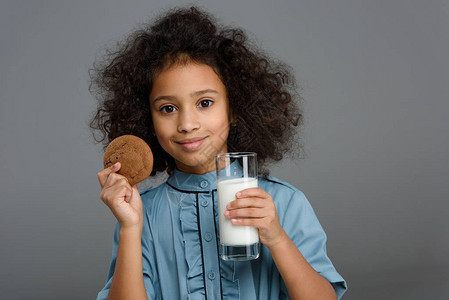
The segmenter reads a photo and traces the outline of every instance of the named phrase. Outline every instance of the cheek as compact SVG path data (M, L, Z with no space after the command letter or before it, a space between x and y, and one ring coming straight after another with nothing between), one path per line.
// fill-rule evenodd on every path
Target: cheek
M153 127L154 130L156 134L160 134L163 133L164 129L167 126L164 126L166 122L167 121L165 121L153 111L152 110L151 116Z
M157 132L156 130L156 136L153 138L156 138L159 144L167 153L171 153L170 149L172 148L170 141L170 137L166 132L162 131Z
M156 118L153 118L153 132L161 145L162 145L167 138L168 134L168 128L167 124L163 124L161 121Z
M228 119L229 118L222 118L221 120L217 118L218 121L215 124L215 132L219 139L219 142L223 142L227 141L228 136L230 128L230 123Z
M162 144L167 143L169 136L168 131L167 133L167 128L163 126L157 126L157 124L154 128L156 136L159 142L160 143Z

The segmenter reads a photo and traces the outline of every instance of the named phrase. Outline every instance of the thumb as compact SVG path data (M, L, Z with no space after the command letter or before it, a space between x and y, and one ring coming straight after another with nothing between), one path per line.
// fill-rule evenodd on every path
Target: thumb
M133 186L132 187L132 194L130 198L129 199L129 203L132 204L139 204L139 202L141 207L141 200L140 193L138 189L137 184Z
M120 170L121 166L122 165L118 162L113 165L109 167L104 169L97 173L97 177L102 189L105 184L107 180L107 179L111 173L114 173Z

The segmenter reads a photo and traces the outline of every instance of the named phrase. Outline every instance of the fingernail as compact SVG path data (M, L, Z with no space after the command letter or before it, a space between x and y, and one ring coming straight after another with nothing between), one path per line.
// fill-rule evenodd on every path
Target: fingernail
M116 163L111 167L114 168L118 166L118 162Z
M225 216L229 216L230 212L229 214L229 211L225 211L224 214Z
M237 192L236 195L236 197L240 197L241 193L242 192Z
M227 209L231 208L231 204L229 202L226 206L226 208L229 208Z

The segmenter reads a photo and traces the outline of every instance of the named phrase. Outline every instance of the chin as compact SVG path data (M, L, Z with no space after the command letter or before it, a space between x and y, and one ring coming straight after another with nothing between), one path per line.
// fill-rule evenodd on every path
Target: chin
M202 155L201 154L193 157L191 159L181 160L178 162L185 168L201 170L207 169L206 170L210 171L215 169L215 162L213 158L208 159Z

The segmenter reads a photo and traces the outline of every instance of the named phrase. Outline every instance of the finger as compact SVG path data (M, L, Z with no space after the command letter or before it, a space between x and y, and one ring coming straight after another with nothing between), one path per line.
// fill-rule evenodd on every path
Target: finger
M136 196L140 196L139 191L137 185L137 184L131 187L130 185L129 185L131 189L131 194L129 198L130 199L125 199L125 201L129 202L133 201L133 203L136 199Z
M130 185L128 180L124 176L117 173L111 173L107 178L105 183L104 184L103 189L106 188L113 186L120 186L125 185L129 187L129 189L131 189L131 185Z
M132 194L129 200L129 203L134 207L138 209L141 209L143 205L139 190L138 189L137 185L133 185L135 186L132 186Z
M101 198L106 205L110 207L114 207L118 205L123 201L124 201L128 202L133 192L130 186L125 184L120 184L122 185L114 185L104 189L101 194Z
M223 214L228 218L263 218L268 216L268 213L266 209L262 208L242 208L240 209L228 210Z
M132 189L130 190L127 189L126 193L125 194L124 201L127 203L129 203L132 197L133 192Z
M240 198L236 200L229 202L226 206L227 209L230 210L248 207L255 207L260 208L264 207L268 204L267 203L266 199L262 198L259 198L254 197L250 198Z
M133 193L133 191L131 187L127 184L120 187L117 188L119 188L122 195L123 195L124 199L125 202L129 203L129 201Z
M104 169L97 173L97 176L102 189L105 184L107 179L111 173L115 173L115 172L119 171L121 166L119 162L118 162L110 167Z
M259 228L261 227L263 223L263 219L259 218L239 218L241 219L236 218L235 219L231 219L231 223L234 225L241 226L249 226Z
M258 187L254 187L256 188L251 188L245 189L236 193L236 198L255 197L270 197L272 196L262 189Z

